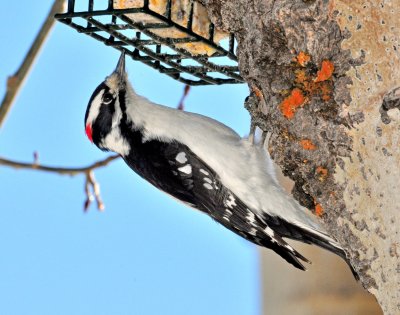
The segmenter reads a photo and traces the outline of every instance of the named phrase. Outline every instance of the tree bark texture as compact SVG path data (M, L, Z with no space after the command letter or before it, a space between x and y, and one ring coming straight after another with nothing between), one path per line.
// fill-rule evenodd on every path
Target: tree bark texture
M322 216L328 230L345 248L353 265L360 275L362 285L375 296L385 314L400 314L400 308L400 189L400 0L279 0L202 0L217 27L234 33L238 43L237 51L241 73L252 91L247 106L256 125L270 133L268 150L285 175L290 177L295 183L292 193L300 203Z

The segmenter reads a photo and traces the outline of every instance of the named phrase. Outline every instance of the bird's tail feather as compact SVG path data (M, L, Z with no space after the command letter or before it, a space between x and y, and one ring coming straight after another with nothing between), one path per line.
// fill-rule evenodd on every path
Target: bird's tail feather
M309 244L313 244L325 249L341 257L347 263L351 270L355 279L359 281L359 277L346 255L345 251L339 243L333 239L321 229L314 228L308 225L302 224L298 222L288 222L276 217L264 214L263 220L281 237L287 238L299 241ZM298 268L303 270L306 268L297 266L286 258L281 252L277 251L281 256ZM288 256L300 257L293 254L298 252L293 249L292 251L284 255ZM305 262L307 260L301 259Z
M264 238L259 241L259 245L269 248L278 254L289 263L295 267L302 270L306 270L302 262L311 263L311 262L297 251L290 245L278 234L274 233L272 238L269 234L264 234Z
M298 237L288 236L290 238L304 242L310 244L314 244L331 252L339 256L347 263L351 270L355 279L359 281L359 277L357 273L347 257L345 252L341 245L333 239L328 235L322 232L315 230L311 228L301 226L297 228L299 228L301 233L294 234Z

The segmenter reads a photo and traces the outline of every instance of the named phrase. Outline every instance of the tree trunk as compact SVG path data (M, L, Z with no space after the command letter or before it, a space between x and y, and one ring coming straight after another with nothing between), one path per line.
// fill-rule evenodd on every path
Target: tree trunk
M238 44L239 67L252 92L247 105L255 124L271 133L268 148L272 157L284 173L296 183L292 192L299 202L321 215L328 231L345 247L351 262L360 276L362 285L376 297L385 314L400 314L400 239L399 235L400 217L400 193L399 189L400 163L400 0L385 1L363 0L280 0L202 0L217 27L235 33Z
M261 256L263 311L263 315L287 315L291 314L302 315L336 315L340 314L353 315L381 315L382 312L374 296L365 291L355 280L346 263L339 257L329 252L316 247L292 241L294 247L306 257L312 261L312 265L307 266L307 272L300 271L287 264L282 263L282 259L270 250L261 249ZM288 192L293 188L293 184L277 170L278 180Z

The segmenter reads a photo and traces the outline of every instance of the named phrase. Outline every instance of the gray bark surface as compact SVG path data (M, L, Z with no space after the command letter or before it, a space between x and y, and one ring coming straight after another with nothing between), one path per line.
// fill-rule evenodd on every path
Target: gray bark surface
M277 1L263 0L201 0L207 7L210 17L218 28L235 33L238 44L237 51L241 73L253 93L247 105L254 122L260 127L270 133L269 152L284 174L294 181L293 195L300 203L321 215L328 231L343 245L365 288L375 296L385 314L400 314L400 191L399 187L400 169L400 61L400 0L387 1L337 0L298 1L286 0Z

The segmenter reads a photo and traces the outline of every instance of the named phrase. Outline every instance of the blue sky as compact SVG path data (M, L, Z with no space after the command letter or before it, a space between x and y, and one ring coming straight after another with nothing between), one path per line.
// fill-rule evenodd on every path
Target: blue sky
M100 184L107 211L100 214L93 205L85 215L82 210L84 199L84 176L69 177L0 167L0 314L69 314L113 314L258 314L260 306L260 289L257 251L254 246L226 230L206 216L183 206L161 193L138 177L120 160L94 172ZM117 51L81 34L57 22L0 133L0 156L22 161L33 161L33 151L39 152L40 162L47 165L68 166L84 166L107 156L88 141L84 134L83 120L87 102L93 90L114 68L119 56ZM3 46L0 52L0 96L4 96L6 77L17 69L52 4L52 1L25 1L3 3L0 22ZM193 87L186 101L186 109L213 117L230 126L244 136L248 131L249 117L242 105L248 91L245 85ZM176 106L182 94L183 85L137 62L129 60L127 66L133 85L138 92L159 103Z

